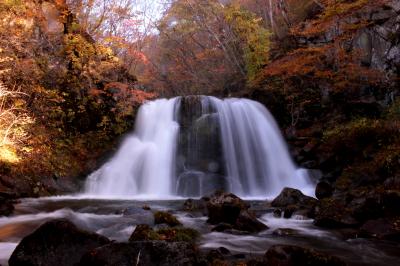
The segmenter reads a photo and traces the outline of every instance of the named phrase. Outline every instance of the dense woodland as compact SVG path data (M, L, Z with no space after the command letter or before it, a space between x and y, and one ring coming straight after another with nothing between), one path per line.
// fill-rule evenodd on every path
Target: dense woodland
M390 204L399 204L400 176L400 103L398 99L400 80L400 2L395 0L200 0L176 0L158 4L157 11L150 1L120 0L55 0L43 1L1 0L0 8L0 192L8 197L51 195L65 192L77 191L83 178L109 156L122 135L132 129L137 107L148 99L182 95L203 94L221 97L246 97L262 102L276 117L298 164L307 168L321 170L323 179L334 185L336 194L345 196L329 198L322 202L326 212L346 206L342 214L321 213L335 218L332 223L346 223L349 219L342 219L347 213L360 222L385 215L398 218L386 201L391 198ZM359 196L370 201L359 207ZM360 217L359 208L369 208Z

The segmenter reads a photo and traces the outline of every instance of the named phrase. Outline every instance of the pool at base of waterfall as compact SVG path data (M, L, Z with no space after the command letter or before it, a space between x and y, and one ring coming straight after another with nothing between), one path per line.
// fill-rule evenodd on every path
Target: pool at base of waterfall
M172 212L184 226L198 230L202 234L197 244L202 249L213 249L225 246L232 254L239 254L255 256L262 256L274 244L296 245L313 249L337 256L350 265L396 265L399 261L398 246L390 242L361 239L344 240L337 231L321 229L313 225L313 221L300 216L296 216L290 219L286 219L274 216L271 209L266 201L256 200L247 201L256 212L259 220L267 225L269 229L259 233L247 234L231 234L211 231L213 226L207 223L207 217L198 213L196 214L183 210L184 199L153 200L145 199L102 199L71 197L50 197L52 198L22 199L15 206L15 212L11 217L0 217L0 265L7 265L7 261L21 239L31 233L46 221L59 218L66 218L80 228L98 233L118 242L126 242L138 224L147 224L154 226L153 212L160 210L167 210ZM143 206L150 207L150 210L144 210Z

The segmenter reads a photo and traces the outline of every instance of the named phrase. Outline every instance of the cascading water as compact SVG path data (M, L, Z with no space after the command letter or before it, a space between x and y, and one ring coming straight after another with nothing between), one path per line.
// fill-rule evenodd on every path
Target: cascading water
M174 160L175 156L176 139L179 127L177 123L174 119L174 110L177 99L161 99L144 104L140 109L138 113L135 128L135 132L124 141L116 155L111 160L89 176L86 185L86 190L89 194L93 194L103 196L130 196L140 194L159 196L167 196L171 194L172 178L175 166Z
M86 192L91 195L116 197L144 195L157 197L180 196L203 196L217 189L229 191L243 197L270 197L279 193L283 187L287 186L300 189L309 195L312 187L305 172L297 169L290 157L278 127L271 114L260 103L246 99L229 99L221 100L214 97L202 96L187 96L168 100L162 99L144 104L139 110L134 133L125 140L116 155L106 164L89 176L86 186Z

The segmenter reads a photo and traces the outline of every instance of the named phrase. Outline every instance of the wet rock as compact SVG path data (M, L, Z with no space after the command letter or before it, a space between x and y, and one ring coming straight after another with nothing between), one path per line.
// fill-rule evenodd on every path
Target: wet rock
M207 207L208 213L209 218L207 222L211 224L215 224L224 223L232 225L234 229L242 231L253 232L257 232L265 230L269 227L257 220L256 216L253 212L249 210L249 206L241 199L235 195L231 193L225 193L219 191L212 195L207 203Z
M311 197L304 195L300 190L289 188L284 188L280 194L271 202L271 207L276 207L283 208L284 212L284 217L289 218L297 212L301 212L301 214L311 218L313 218L314 214L314 209L318 201Z
M97 234L79 229L73 224L67 220L63 219L48 221L31 234L23 238L11 256L9 263L10 266L17 265L51 265L64 266L77 264L80 260L83 254L93 249L110 243L110 241L106 238Z
M122 214L125 216L129 216L130 219L135 220L136 223L140 224L144 224L153 225L155 222L154 216L152 212L143 208L137 207L128 207L122 211Z
M207 203L208 216L209 216L208 222L212 224L225 223L231 224L235 224L236 220L239 215L241 211L246 211L249 207L244 201L235 195L231 193L226 193L218 191L212 195Z
M220 247L216 250L219 252L224 255L229 255L232 253L229 251L230 250L224 247Z
M161 240L165 240L173 242L190 242L194 243L200 237L200 233L192 228L179 227L177 228L169 228L161 229L156 232L160 237Z
M276 236L292 236L298 234L298 231L294 229L288 228L279 228L275 230L274 230L272 234Z
M239 215L236 220L236 222L234 226L234 228L241 231L254 232L259 232L268 229L268 227L264 224L258 220L252 212L245 210L247 211L241 211Z
M396 241L400 241L400 219L386 219L383 218L375 220L371 220L365 223L360 229L360 236L363 237L374 238L386 240Z
M155 231L147 225L138 225L135 229L130 238L129 237L129 242L141 241L156 240L163 240L173 242L195 242L200 236L199 232L193 229L189 228L180 227L176 228L163 228Z
M273 216L276 218L281 218L282 216L282 210L278 209L275 209L273 212Z
M142 206L143 211L144 210L148 210L147 211L152 209L149 207L151 206L146 205Z
M183 210L189 212L200 212L205 215L207 211L206 208L206 203L204 199L198 199L200 200L194 199L188 199L184 202L183 206Z
M271 203L271 206L276 207L285 207L289 205L294 205L298 204L305 205L311 205L316 204L317 200L311 197L304 195L300 190L286 187L282 191Z
M10 200L0 196L0 216L8 216L12 214L14 210L14 207L11 201Z
M196 265L198 255L195 248L192 244L185 242L146 241L141 242L121 243L114 243L94 249L84 255L79 264L83 266L89 265L94 266L109 266L113 265L126 266L136 265L141 266L160 265L158 266L181 265Z
M182 225L176 217L169 213L167 212L159 211L155 213L154 212L154 216L155 224L166 224L170 226L177 226Z
M318 199L322 199L331 197L333 194L333 188L329 183L325 181L322 181L317 184L315 193L317 198Z
M282 266L309 265L307 266L338 266L347 265L343 261L336 257L321 253L314 250L300 247L296 246L286 245L275 245L270 248L265 254L264 259L267 265Z
M217 225L211 229L211 231L222 232L229 230L232 230L233 228L234 227L230 224L226 223L221 223Z

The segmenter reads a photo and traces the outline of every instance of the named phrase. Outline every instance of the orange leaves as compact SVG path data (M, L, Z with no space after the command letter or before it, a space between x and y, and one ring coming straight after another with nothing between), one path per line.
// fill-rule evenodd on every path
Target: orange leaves
M303 48L295 50L284 57L275 61L267 66L264 70L263 74L257 79L257 83L267 83L272 80L279 80L283 86L295 88L300 87L299 80L303 83L310 87L318 87L322 84L334 91L348 91L346 92L356 91L361 87L365 85L377 85L385 82L385 76L378 70L367 67L361 65L359 54L356 50L350 51L345 51L344 49L333 44L323 45L324 46Z
M275 61L267 66L264 71L265 76L271 76L284 75L289 77L299 75L307 75L319 70L321 66L325 63L326 57L324 53L327 48L325 47L312 47L308 48L304 48L296 50L283 58Z
M91 90L93 96L98 96L105 93L111 96L115 100L120 103L124 105L126 104L131 105L139 105L150 99L155 98L156 94L132 88L130 88L128 84L117 82L106 83L104 91L96 89Z
M369 14L372 10L380 7L384 7L388 0L323 0L322 3L324 7L324 11L315 19L311 21L307 21L291 29L291 33L295 35L309 37L319 35L331 31L343 34L347 33L348 31L352 32L369 25Z

